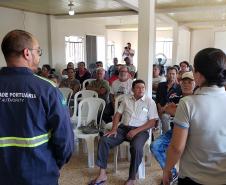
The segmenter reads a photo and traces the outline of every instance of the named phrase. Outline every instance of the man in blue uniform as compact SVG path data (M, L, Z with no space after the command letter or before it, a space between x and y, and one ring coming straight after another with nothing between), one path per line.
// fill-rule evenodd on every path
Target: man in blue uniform
M70 122L69 114L64 101L63 97L57 88L44 78L36 76L32 71L37 69L42 51L35 37L26 31L18 30L13 30L6 35L3 40L1 46L6 61L7 67L0 69L0 160L0 178L1 184L8 185L58 185L59 170L69 159L73 151L73 134Z

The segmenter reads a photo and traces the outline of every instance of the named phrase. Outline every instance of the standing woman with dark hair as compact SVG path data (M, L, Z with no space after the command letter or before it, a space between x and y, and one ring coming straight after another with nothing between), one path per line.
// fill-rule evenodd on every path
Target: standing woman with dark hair
M222 50L214 48L207 48L198 52L194 60L194 75L196 83L199 87L193 95L182 98L179 103L174 120L174 125L173 136L167 154L167 162L163 174L163 179L164 185L169 185L171 176L170 171L180 159L179 176L178 185L194 185L198 184L213 185L219 185L226 184L226 120L225 116L226 110L226 93L224 87L226 83L226 56Z

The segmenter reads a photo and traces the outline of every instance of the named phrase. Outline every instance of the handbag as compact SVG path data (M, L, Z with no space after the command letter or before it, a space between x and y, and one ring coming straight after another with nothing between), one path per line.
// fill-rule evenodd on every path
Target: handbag
M77 129L81 130L82 133L87 134L95 134L99 133L99 130L95 124L95 120L93 120L85 126L81 126Z

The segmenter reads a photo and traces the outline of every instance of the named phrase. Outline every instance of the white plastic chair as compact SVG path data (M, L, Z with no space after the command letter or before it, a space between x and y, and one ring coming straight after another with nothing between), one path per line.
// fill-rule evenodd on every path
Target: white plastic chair
M83 81L82 85L82 89L85 90L86 89L86 85L87 87L91 82L97 80L95 79L87 79Z
M63 87L58 89L60 90L64 97L67 101L67 105L69 106L69 104L71 97L73 93L73 90L69 88Z
M86 143L87 147L88 155L88 164L89 168L94 168L94 141L95 139L98 135L98 133L94 134L86 134L82 133L82 131L78 129L81 125L84 126L94 120L97 125L97 118L100 113L100 119L98 125L100 125L104 108L105 108L105 102L103 99L90 97L88 98L86 98L81 101L78 106L78 123L76 128L74 129L74 133L76 138L84 139Z
M86 98L91 97L96 97L96 98L98 97L98 93L94 91L90 90L82 90L78 92L74 95L74 109L73 114L71 118L71 122L74 124L76 124L78 120L78 115L77 117L78 109L78 102Z
M123 94L118 96L115 98L114 111L114 115L116 113L121 101L122 101L125 96L128 96ZM108 122L110 123L105 124L105 130L111 130L112 126L112 122Z

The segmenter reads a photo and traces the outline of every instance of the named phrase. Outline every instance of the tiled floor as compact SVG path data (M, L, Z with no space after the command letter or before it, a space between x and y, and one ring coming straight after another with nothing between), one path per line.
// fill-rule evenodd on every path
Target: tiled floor
M87 155L81 152L78 154L74 154L68 164L64 166L65 167L61 170L60 185L87 185L89 181L96 177L96 176L98 172L98 168L89 169L87 166ZM111 153L108 164L108 171L107 169L108 176L107 185L123 185L124 181L127 179L128 175L129 167L129 163L126 159L122 160L119 160L118 165L118 172L114 174L113 165L113 157L112 159L113 154ZM162 171L156 161L152 158L151 162L151 166L147 166L146 169L146 178L143 180L138 180L136 181L136 185L158 185L160 182L162 174Z

